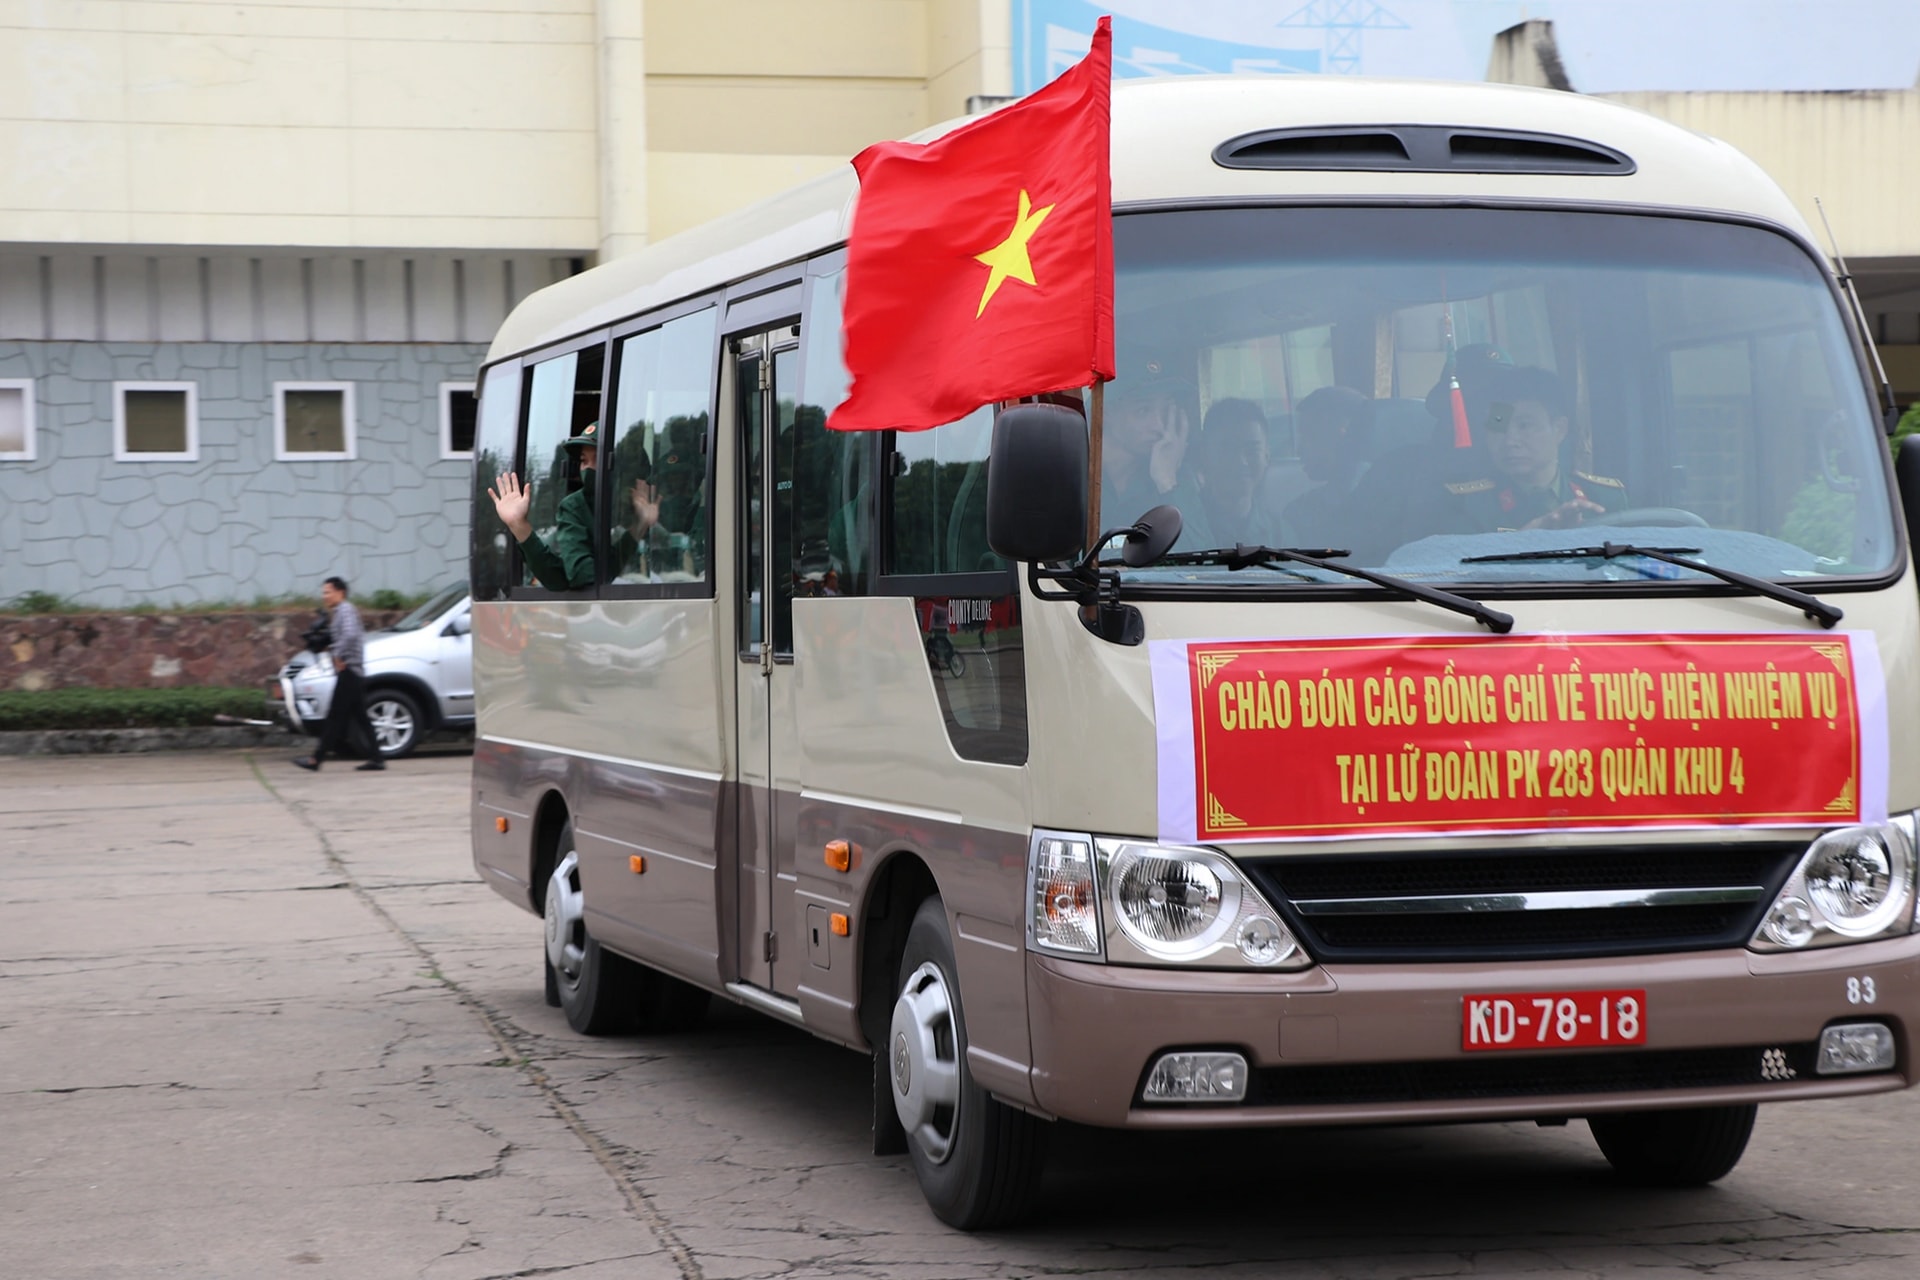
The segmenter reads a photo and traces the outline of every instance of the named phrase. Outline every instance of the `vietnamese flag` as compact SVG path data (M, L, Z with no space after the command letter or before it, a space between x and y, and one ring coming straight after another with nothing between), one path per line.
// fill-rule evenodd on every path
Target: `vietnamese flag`
M1110 18L1100 18L1088 57L1030 96L926 144L887 142L869 147L853 159L861 187L849 242L843 333L851 391L827 423L837 430L926 429L955 420L990 402L1081 387L1114 377L1113 278L1109 141L1111 57Z

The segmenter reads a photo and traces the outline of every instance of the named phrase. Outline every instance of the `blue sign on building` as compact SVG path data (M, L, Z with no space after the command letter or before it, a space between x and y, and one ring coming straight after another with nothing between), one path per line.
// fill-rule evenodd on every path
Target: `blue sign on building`
M1113 62L1115 78L1203 74L1277 74L1314 73L1325 69L1321 47L1291 48L1220 40L1116 14L1113 23ZM1087 53L1096 20L1113 6L1082 0L1014 0L1014 92L1024 95L1046 83ZM1355 3L1351 0L1330 0L1334 4Z

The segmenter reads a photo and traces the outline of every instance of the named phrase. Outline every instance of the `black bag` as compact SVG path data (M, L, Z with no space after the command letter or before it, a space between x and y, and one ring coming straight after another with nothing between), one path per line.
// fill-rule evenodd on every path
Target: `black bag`
M305 649L310 652L318 653L330 647L331 639L329 620L325 612L321 611L314 622L307 628L302 637Z

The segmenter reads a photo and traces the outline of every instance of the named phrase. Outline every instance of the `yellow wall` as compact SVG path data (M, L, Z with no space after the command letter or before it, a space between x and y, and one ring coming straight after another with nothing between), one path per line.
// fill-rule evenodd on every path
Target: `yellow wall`
M1896 344L1880 344L1878 350L1887 373L1889 382L1902 403L1920 401L1920 345Z
M1752 92L1642 93L1606 95L1615 100L1728 142L1757 162L1785 189L1811 225L1824 237L1814 199L1819 197L1848 259L1920 256L1920 166L1920 90L1813 93Z
M960 113L969 95L1008 92L1010 44L1005 0L246 0L0 0L0 155L8 161L0 195L0 242L46 243L508 248L622 253L843 163L862 147Z

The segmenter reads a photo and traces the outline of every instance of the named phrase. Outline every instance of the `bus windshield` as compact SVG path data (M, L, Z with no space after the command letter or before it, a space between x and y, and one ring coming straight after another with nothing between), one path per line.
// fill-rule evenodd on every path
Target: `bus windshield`
M1897 562L1883 440L1834 295L1814 261L1788 237L1754 226L1696 218L1544 210L1364 208L1207 208L1122 215L1115 220L1117 379L1106 391L1102 523L1121 527L1160 502L1178 505L1185 521L1176 561L1126 573L1130 583L1265 588L1352 581L1299 563L1234 571L1192 553L1244 544L1330 552L1343 562L1444 585L1706 578L1672 563L1637 557L1508 556L1512 553L1637 542L1773 581L1884 574Z

